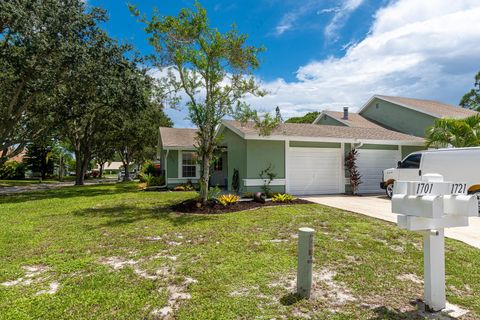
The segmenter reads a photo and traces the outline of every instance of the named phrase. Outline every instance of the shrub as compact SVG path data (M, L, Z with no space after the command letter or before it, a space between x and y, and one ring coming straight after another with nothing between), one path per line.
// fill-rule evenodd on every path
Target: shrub
M272 197L272 201L274 202L285 203L291 202L296 199L291 195L289 194L276 194Z
M254 195L252 192L246 192L244 193L243 194L243 198L252 199L253 199Z
M236 195L232 194L225 194L227 195L222 195L218 197L217 201L224 206L228 206L237 203L240 199L240 197Z
M208 193L208 200L213 200L218 198L221 193L221 189L217 186L213 187L210 187Z
M143 175L147 175L149 174L153 176L158 176L158 174L157 170L153 161L147 161L144 165L142 171Z
M163 176L159 176L157 177L150 174L146 174L142 176L141 182L145 182L147 187L154 186L163 186L165 181Z
M0 179L24 179L25 177L25 165L19 162L15 161L11 160L13 161L8 161L3 164L0 168Z
M178 185L174 187L173 190L176 191L186 191L185 188L185 186L183 185Z

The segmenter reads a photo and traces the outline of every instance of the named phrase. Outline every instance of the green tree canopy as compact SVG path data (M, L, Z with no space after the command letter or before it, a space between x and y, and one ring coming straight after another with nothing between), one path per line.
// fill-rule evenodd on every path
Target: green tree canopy
M478 72L475 77L474 88L472 89L461 98L460 104L462 107L480 111L480 72Z
M28 141L33 140L42 135L51 127L49 119L52 115L50 107L52 92L60 83L70 80L70 70L75 54L73 39L81 39L100 21L104 21L104 12L95 8L87 10L83 1L77 0L2 0L0 4L0 145L0 162L20 152Z
M175 93L169 101L171 105L175 106L180 104L179 94L184 96L189 118L198 129L197 142L197 150L201 164L201 177L200 182L202 199L206 203L210 169L218 142L215 136L216 129L224 117L231 115L237 115L239 110L246 114L254 115L242 99L247 95L253 95L260 96L264 94L255 80L251 72L259 66L258 54L264 49L246 45L247 35L239 34L234 24L229 31L223 33L209 25L206 10L196 2L194 11L188 8L183 8L177 16L163 16L156 12L149 21L145 16L140 18L146 25L145 31L149 34L149 41L156 51L156 66L168 74L165 84L170 90L166 91ZM135 7L131 7L131 11L136 15L141 15Z
M427 129L426 136L427 147L471 147L480 146L480 115L476 115L461 119L436 119L434 126Z
M317 118L320 113L321 112L310 112L304 115L305 116L295 117L290 118L284 122L289 123L307 123L311 124Z

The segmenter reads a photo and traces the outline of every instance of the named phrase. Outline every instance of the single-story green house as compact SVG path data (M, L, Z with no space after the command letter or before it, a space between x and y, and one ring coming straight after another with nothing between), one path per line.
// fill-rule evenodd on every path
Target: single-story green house
M381 193L380 185L384 169L396 166L396 163L410 153L424 149L424 140L421 133L438 118L445 116L467 116L475 112L439 103L441 112L433 113L429 108L435 105L429 100L407 99L417 101L415 108L406 106L405 100L395 105L393 97L375 96L357 113L350 113L346 107L343 112L323 111L312 124L296 124L284 123L280 125L268 136L262 136L251 122L244 124L236 121L224 120L216 132L222 139L219 158L213 168L210 185L219 185L231 191L234 172L238 171L240 192L248 192L260 190L265 181L260 178L260 172L270 166L276 175L270 186L273 191L290 193L298 195L343 193L349 191L349 182L344 163L345 156L353 147L359 151L357 165L362 176L362 183L359 189L360 193ZM197 182L200 174L194 150L196 130L188 129L160 128L158 158L165 171L167 185L171 187L188 181ZM429 121L415 119L429 116ZM425 101L423 109L418 101ZM392 115L392 119L386 117L389 111Z

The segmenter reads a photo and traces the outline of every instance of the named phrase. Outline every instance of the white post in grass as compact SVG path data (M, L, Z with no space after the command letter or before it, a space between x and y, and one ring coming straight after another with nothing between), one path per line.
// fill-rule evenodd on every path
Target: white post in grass
M446 305L445 280L445 264L444 229L440 228L437 230L432 230L424 233L424 285L425 293L424 291L426 305L430 310L428 311L438 311L444 309Z
M300 228L298 234L298 256L297 279L297 294L302 297L307 299L310 298L312 283L313 255L313 244L314 230L310 228Z

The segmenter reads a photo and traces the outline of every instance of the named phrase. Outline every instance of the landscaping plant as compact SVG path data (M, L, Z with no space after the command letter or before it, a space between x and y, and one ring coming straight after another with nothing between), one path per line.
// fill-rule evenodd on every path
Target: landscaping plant
M262 187L263 192L267 195L271 194L271 190L270 185L271 183L277 175L273 170L274 168L272 164L270 163L268 167L260 172L259 176L264 182L263 186Z
M240 197L236 195L232 194L225 194L227 195L222 195L217 198L217 201L224 206L227 206L232 205L236 203L240 200Z
M356 149L352 149L347 155L345 159L345 165L348 171L349 175L349 179L351 187L351 191L353 195L357 195L358 190L358 186L362 183L361 178L361 176L358 170L356 163L358 155L358 151Z
M209 189L208 196L208 200L214 200L218 198L220 196L221 192L221 188L217 186L213 187L210 187Z
M272 197L272 201L274 202L285 203L291 202L296 199L291 195L289 194L276 194Z

